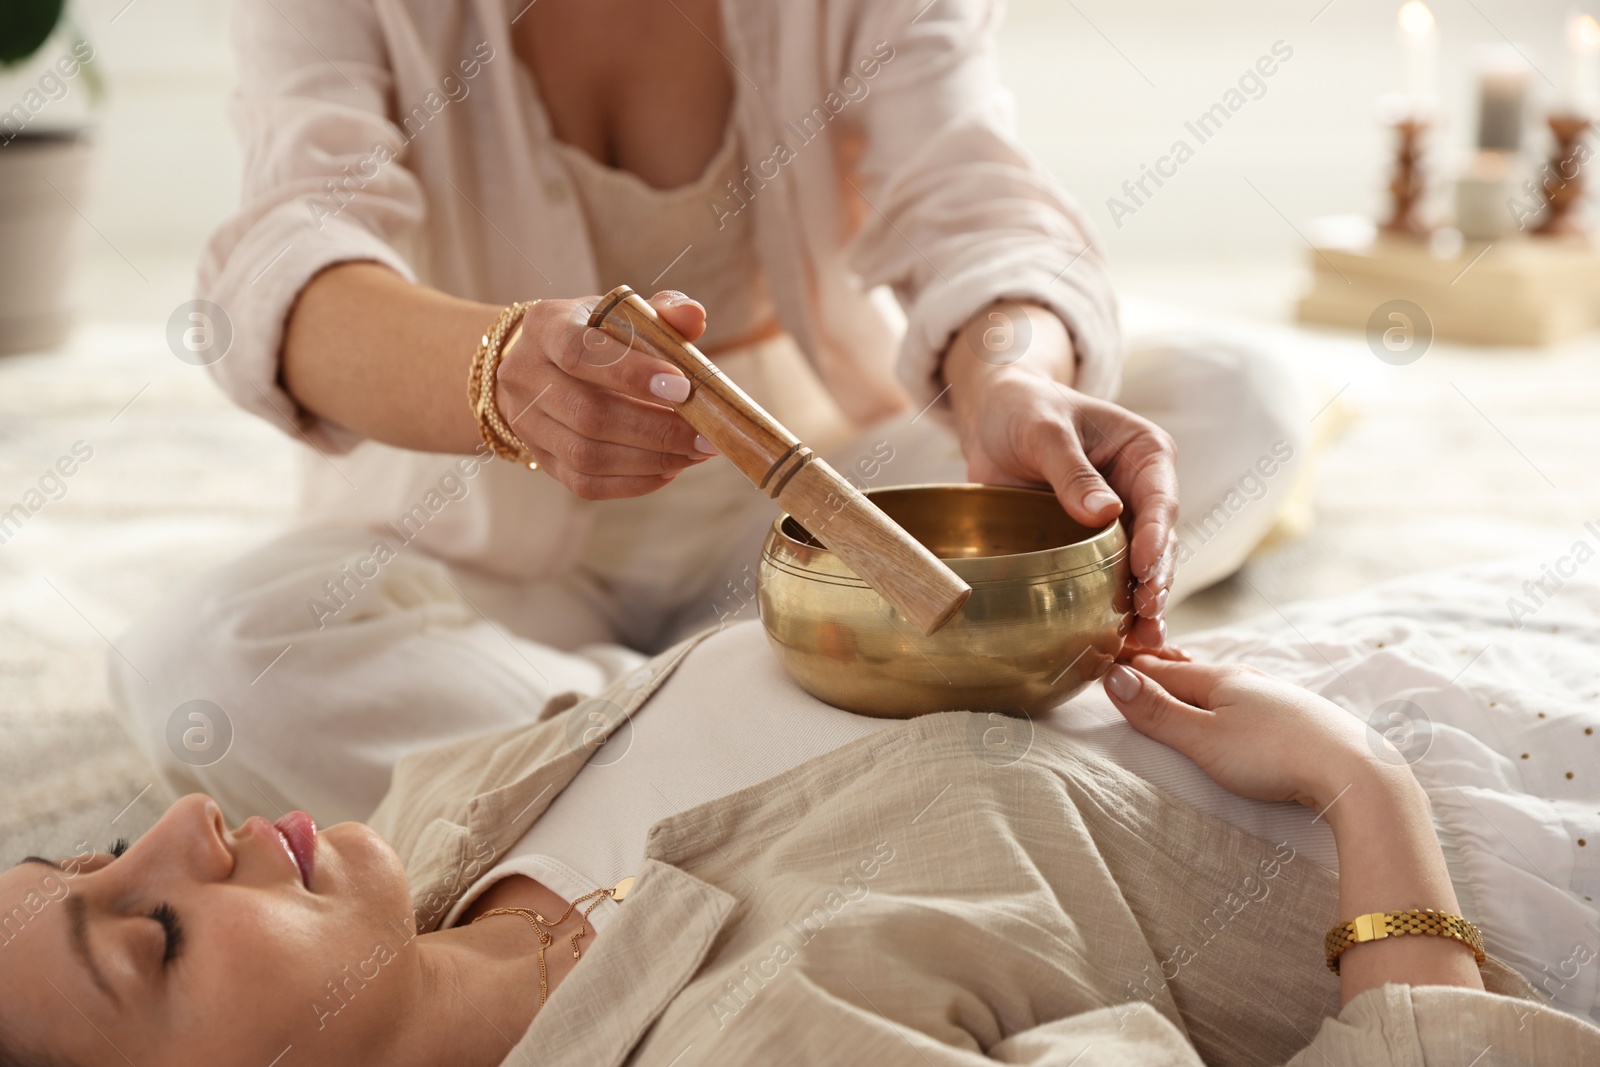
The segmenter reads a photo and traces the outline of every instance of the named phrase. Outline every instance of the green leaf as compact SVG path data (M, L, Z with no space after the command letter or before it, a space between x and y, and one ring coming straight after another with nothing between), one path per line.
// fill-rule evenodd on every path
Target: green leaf
M28 58L44 43L59 23L63 12L64 0L0 0L0 64L12 64Z

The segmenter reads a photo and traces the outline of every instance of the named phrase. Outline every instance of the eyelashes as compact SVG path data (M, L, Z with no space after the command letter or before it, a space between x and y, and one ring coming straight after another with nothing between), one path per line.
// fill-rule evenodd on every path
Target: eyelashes
M170 905L163 903L156 906L150 914L150 918L161 924L165 933L166 945L163 957L163 967L177 957L181 949L183 937L183 930L177 915Z
M183 930L182 925L175 911L169 904L161 903L150 912L149 917L161 925L165 936L165 946L162 963L164 967L172 962L180 953L183 941ZM103 850L114 858L120 858L127 850L129 846L127 839L120 837Z

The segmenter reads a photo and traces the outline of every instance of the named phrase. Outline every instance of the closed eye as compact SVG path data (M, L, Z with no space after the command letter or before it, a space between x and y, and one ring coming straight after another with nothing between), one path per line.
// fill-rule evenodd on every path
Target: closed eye
M169 904L163 903L156 906L150 914L150 918L161 924L165 934L165 948L162 962L164 967L177 957L182 948L183 938L183 929L177 914Z

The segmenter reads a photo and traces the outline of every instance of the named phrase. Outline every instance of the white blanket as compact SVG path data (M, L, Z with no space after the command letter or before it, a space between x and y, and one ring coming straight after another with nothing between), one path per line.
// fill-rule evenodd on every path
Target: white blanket
M1600 1021L1600 689L1600 566L1585 568L1594 554L1587 550L1559 560L1518 559L1417 576L1332 600L1272 608L1255 621L1184 637L1178 642L1200 661L1249 663L1314 690L1375 726L1401 747L1433 801L1435 819L1463 909L1482 928L1488 949L1524 974L1553 1007ZM1184 757L1131 731L1097 684L1044 719L1180 799L1268 839L1288 841L1307 858L1335 867L1331 835L1304 807L1257 804L1224 792ZM1577 573L1564 579L1552 567Z

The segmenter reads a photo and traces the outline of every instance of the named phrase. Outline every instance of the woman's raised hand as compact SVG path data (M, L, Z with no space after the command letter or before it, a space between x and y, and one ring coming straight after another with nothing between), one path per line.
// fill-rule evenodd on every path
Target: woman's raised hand
M1411 774L1403 759L1374 730L1329 700L1251 666L1199 664L1141 653L1133 656L1131 666L1117 664L1105 675L1104 686L1113 703L1136 730L1185 754L1222 786L1235 794L1262 801L1297 801L1321 812L1356 780Z
M690 382L676 367L640 348L618 341L586 323L599 298L578 300L546 299L529 310L516 343L507 349L497 375L500 411L543 468L580 498L598 500L640 496L662 487L683 470L716 454L716 449L670 406L687 398ZM656 311L690 341L705 330L705 308L680 292L666 291L649 298Z
M1120 518L1129 537L1129 560L1135 578L1133 638L1147 648L1159 648L1166 638L1165 611L1176 572L1178 552L1176 446L1165 430L1117 405L1075 390L1076 357L1072 338L1062 320L1040 306L999 301L973 317L951 344L941 367L971 481L1003 485L1049 485L1073 520L1096 529Z

